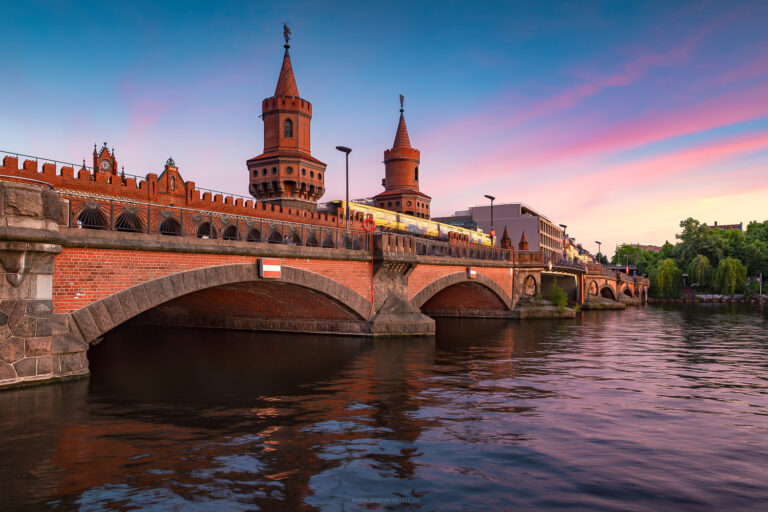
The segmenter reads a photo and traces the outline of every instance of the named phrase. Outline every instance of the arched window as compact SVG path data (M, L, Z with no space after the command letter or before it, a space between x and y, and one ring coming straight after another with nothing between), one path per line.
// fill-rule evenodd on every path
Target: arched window
M173 176L171 176L170 185L170 190L173 191L175 190L175 177Z
M290 119L286 119L284 123L284 137L287 138L292 138L293 136L293 124L291 120Z
M419 177L419 173L418 168L417 166L415 169L415 181L418 181Z
M293 168L289 166L289 167L286 168L286 174L291 175L292 175L293 171Z

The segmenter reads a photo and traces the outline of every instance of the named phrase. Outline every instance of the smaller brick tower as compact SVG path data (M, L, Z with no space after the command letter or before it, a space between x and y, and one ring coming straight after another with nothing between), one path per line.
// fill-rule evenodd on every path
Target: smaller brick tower
M501 247L504 249L511 249L512 247L512 242L509 236L509 234L506 225L504 229L503 235L500 241Z
M427 219L430 219L430 206L431 198L419 190L419 175L420 151L411 146L404 118L403 98L400 94L400 101L401 105L399 122L393 146L392 148L384 151L385 178L382 183L386 190L374 197L375 206Z
M324 195L324 177L326 164L312 157L310 149L310 124L312 116L312 106L310 102L300 97L292 68L289 52L290 29L284 25L285 49L283 61L274 96L264 99L262 103L262 118L264 125L264 153L247 161L250 182L249 191L257 200L287 207L317 211L317 201Z
M523 230L521 238L519 242L519 250L521 251L525 251L529 250L529 245L526 237L524 232Z

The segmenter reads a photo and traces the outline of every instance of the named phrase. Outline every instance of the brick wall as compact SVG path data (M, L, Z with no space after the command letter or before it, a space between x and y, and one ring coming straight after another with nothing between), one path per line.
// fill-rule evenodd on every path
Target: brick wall
M232 264L256 264L258 258L251 256L221 255L143 251L131 251L104 249L65 247L55 259L55 271L53 279L53 304L56 313L67 313L130 287L155 279L184 271L205 267ZM371 295L371 262L280 258L283 265L299 268L320 274L344 285L366 298Z
M70 166L58 167L52 163L44 163L41 171L36 160L26 160L20 169L17 157L5 156L0 167L0 174L5 174L44 181L55 187L61 194L66 195L66 191L74 191L87 194L107 196L140 202L205 210L244 216L248 216L317 225L340 227L344 225L344 219L331 215L248 200L197 190L194 182L182 180L177 170L169 171L160 179L157 174L151 173L143 180L138 181L134 178L126 178L124 182L117 174L113 176L105 173L97 173L95 181L90 171L83 169L76 170ZM350 224L351 230L362 231L362 215L358 215ZM171 175L178 176L177 187L174 192L170 192L166 182Z
M440 278L447 275L458 272L466 272L467 266L435 265L420 265L409 275L409 299L413 297L423 288ZM474 267L478 274L482 274L498 283L502 289L512 296L512 275L509 268Z

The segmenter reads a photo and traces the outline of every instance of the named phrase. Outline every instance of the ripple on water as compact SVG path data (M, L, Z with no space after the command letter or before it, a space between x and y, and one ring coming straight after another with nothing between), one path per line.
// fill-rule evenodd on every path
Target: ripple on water
M768 321L755 306L708 307L667 306L629 309L623 312L582 312L576 320L531 322L439 319L437 338L365 341L343 338L126 327L112 332L89 354L94 375L86 381L0 393L0 454L0 509L38 508L95 510L162 509L193 510L493 510L516 509L622 510L753 510L768 501Z

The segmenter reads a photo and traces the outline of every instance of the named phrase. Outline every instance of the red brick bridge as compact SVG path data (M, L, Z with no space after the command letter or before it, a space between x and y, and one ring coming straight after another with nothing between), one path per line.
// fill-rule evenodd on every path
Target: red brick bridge
M337 218L314 213L310 222L301 222L301 212L285 212L279 207L247 206L252 212L186 208L56 190L27 180L0 180L0 261L5 271L0 290L0 387L88 374L87 348L110 330L126 322L217 328L348 334L375 336L434 334L434 316L526 317L546 295L550 281L556 279L576 304L622 299L630 303L645 300L648 280L603 272L602 266L547 265L542 254L447 242L399 234L363 231L358 217L347 232ZM260 263L279 265L279 277L268 277L260 272Z

